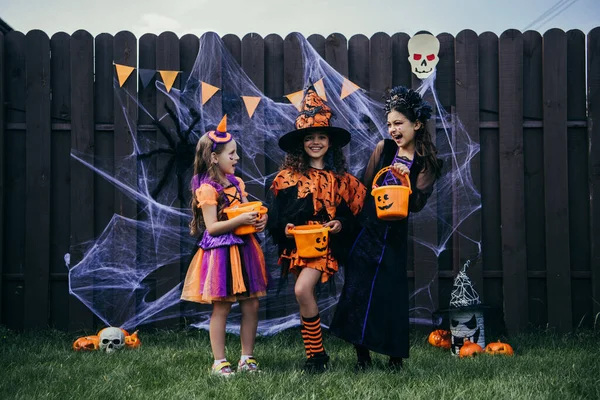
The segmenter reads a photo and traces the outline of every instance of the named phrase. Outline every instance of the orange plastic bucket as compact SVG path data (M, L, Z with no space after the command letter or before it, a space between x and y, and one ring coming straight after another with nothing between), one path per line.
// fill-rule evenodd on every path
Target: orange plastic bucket
M383 220L399 220L407 217L408 213L409 195L412 193L410 179L405 175L400 176L394 175L403 182L406 186L399 185L377 186L377 181L383 174L391 170L390 165L380 170L374 178L371 193L375 202L377 217Z
M329 238L329 232L330 228L319 225L299 225L288 231L294 235L298 256L305 258L318 258L326 255L327 253Z
M232 219L243 213L250 212L258 212L260 217L267 213L268 209L266 207L262 206L262 202L258 201L243 203L228 207L223 210L229 218L227 219ZM242 225L234 229L233 233L237 235L245 235L255 233L257 232L254 225Z

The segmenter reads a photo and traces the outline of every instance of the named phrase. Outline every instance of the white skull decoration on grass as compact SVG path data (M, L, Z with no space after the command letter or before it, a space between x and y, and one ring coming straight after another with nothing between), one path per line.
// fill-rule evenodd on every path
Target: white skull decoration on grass
M434 71L439 59L438 54L440 46L439 40L434 36L427 32L421 32L412 37L408 42L409 60L412 72L420 79L424 79L430 76Z
M99 332L99 349L108 353L123 349L125 346L125 334L120 328L112 327L107 328L103 329Z

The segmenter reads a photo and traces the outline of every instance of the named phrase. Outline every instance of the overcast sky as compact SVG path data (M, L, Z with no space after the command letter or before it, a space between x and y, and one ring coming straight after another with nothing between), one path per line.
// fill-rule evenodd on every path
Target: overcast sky
M159 34L164 31L173 31L180 37L189 33L200 35L210 30L222 35L232 33L241 37L252 32L265 36L274 32L284 37L291 32L299 32L306 36L316 33L326 36L332 33L341 33L347 37L360 33L370 36L377 32L395 33L405 32L411 35L420 30L427 30L435 34L446 32L455 35L463 29L472 29L478 34L489 30L498 34L510 28L523 30L544 14L547 22L541 21L528 28L543 32L551 28L580 29L585 33L600 25L600 0L432 0L428 1L384 0L324 0L318 1L260 0L147 0L143 1L107 0L102 1L72 0L0 0L0 18L17 30L24 32L34 29L40 29L51 35L62 30L70 34L79 29L84 29L95 35L105 32L113 34L122 30L129 30L139 37L145 33Z

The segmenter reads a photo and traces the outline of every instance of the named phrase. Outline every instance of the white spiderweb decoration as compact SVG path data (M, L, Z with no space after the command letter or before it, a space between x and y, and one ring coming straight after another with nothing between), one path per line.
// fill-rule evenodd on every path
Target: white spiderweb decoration
M466 272L470 265L471 260L468 260L464 265L462 270L458 274L454 281L453 288L451 293L450 308L458 308L472 306L482 304L478 294L475 290L471 281Z

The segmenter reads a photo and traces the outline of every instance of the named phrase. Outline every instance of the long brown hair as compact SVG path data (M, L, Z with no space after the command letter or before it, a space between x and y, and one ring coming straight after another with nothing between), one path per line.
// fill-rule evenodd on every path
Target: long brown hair
M202 210L198 206L198 202L195 193L198 184L205 180L209 180L219 184L225 180L226 178L217 165L211 162L211 155L213 152L218 155L222 153L227 144L218 144L213 148L214 142L208 136L208 134L204 134L199 140L196 147L194 163L193 169L194 175L191 188L192 192L191 201L192 219L189 225L191 235L196 235L206 229L202 214ZM222 209L225 205L221 198L223 194L219 192L218 207L218 215L222 214Z
M415 131L415 153L424 160L425 169L431 169L437 179L441 174L441 166L437 156L438 151L427 128L427 121L431 116L432 108L416 91L399 86L392 89L387 95L384 109L386 117L392 111L396 111L402 114L414 124L419 120L421 127Z

